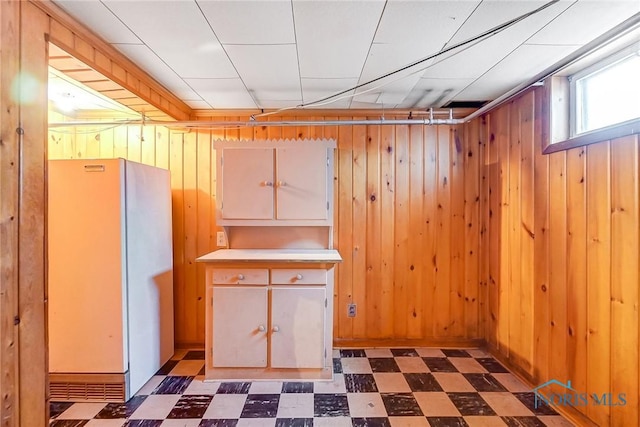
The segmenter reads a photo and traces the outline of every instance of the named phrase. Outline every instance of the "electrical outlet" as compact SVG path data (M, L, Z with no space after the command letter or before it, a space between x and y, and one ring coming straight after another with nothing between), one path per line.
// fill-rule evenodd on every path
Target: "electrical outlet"
M224 232L222 231L218 231L217 234L217 246L220 247L225 247L226 245L226 237Z
M348 317L355 317L356 315L356 304L352 303L350 304L348 304L347 313Z

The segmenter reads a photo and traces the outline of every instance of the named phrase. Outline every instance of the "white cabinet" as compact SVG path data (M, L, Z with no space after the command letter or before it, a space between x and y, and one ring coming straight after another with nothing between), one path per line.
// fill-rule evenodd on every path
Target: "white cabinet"
M231 287L215 286L210 289L213 306L213 350L212 359L214 366L223 367L267 367L267 287Z
M324 361L324 326L326 293L324 288L277 287L271 290L271 366L275 368L322 368Z
M218 176L217 199L219 225L330 225L332 221L332 180L333 146L327 142L319 142L241 143L236 141L216 142Z
M206 370L207 379L250 378L299 378L300 369L310 378L330 378L332 373L331 336L331 307L326 296L332 293L333 283L325 268L281 269L207 267L208 296L212 310L208 310ZM264 282L265 272L269 278L268 283L255 283Z

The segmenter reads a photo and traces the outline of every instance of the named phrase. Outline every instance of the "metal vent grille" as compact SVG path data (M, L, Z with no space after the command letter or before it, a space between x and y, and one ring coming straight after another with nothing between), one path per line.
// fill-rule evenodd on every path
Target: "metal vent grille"
M91 401L100 402L125 402L125 383L112 383L96 382L92 383L86 382L52 382L50 384L50 393L52 401L72 401L76 402L81 401L87 402Z

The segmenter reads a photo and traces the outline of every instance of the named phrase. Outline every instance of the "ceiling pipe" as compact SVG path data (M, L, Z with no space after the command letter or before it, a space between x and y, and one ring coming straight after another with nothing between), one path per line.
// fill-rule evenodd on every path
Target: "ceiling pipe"
M567 67L582 59L597 49L604 46L637 29L640 27L640 13L637 13L621 23L590 42L586 44L568 56L542 71L524 83L521 84L477 110L462 119L463 122L468 122L505 103L517 96L532 86L549 77Z
M164 126L184 128L204 128L257 127L266 126L270 127L279 126L283 127L296 126L333 126L356 125L457 125L463 123L463 119L435 119L431 118L417 119L382 119L348 120L304 121L259 121L255 120L230 122L231 121L177 121L173 122L165 121L143 120L118 121L108 122L100 121L94 122L78 121L58 122L49 124L49 128L54 128L80 126L112 126L127 125Z

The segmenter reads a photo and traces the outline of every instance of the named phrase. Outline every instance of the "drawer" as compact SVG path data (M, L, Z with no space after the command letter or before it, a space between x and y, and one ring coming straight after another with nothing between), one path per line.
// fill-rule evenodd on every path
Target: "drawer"
M268 269L215 269L213 273L213 284L237 284L260 285L268 285Z
M306 284L311 285L326 285L327 281L327 270L323 269L273 269L271 281L272 284L291 284L302 285Z

